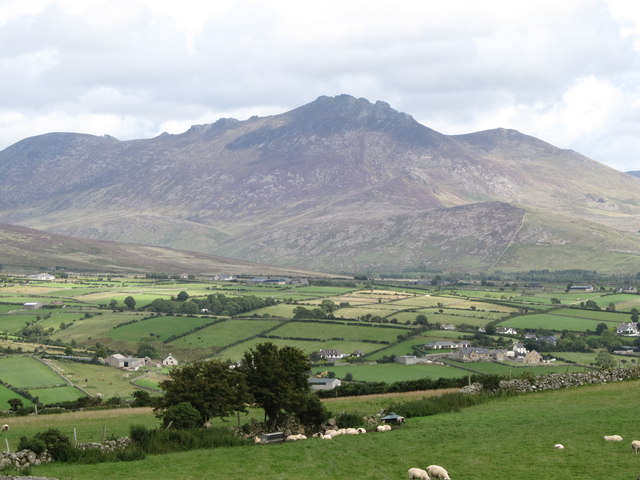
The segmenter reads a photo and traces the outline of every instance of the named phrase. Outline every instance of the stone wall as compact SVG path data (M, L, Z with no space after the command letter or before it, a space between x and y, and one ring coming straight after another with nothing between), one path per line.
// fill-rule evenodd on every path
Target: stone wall
M613 382L640 378L640 367L634 366L574 373L566 374L555 373L541 376L537 376L532 379L524 378L520 378L500 381L498 390L509 391L519 393L564 388L594 384L602 384ZM461 388L462 393L478 393L484 390L482 384L477 383Z

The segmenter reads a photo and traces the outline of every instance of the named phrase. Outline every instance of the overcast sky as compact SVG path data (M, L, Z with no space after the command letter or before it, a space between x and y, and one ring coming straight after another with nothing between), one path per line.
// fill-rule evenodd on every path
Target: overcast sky
M325 95L347 94L386 102L427 126L448 135L500 127L516 129L561 147L572 149L619 170L640 170L640 1L634 0L405 0L106 0L0 0L0 149L27 137L60 130L111 136L124 140L153 137L165 131L179 134L194 124L211 123L221 117L245 118L282 113Z

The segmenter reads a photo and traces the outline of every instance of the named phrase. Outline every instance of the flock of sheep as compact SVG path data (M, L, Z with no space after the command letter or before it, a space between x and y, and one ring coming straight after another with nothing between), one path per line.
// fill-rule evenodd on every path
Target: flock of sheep
M632 451L636 454L640 452L640 440L632 440L631 445ZM606 441L621 441L624 439L619 435L607 435L602 438Z

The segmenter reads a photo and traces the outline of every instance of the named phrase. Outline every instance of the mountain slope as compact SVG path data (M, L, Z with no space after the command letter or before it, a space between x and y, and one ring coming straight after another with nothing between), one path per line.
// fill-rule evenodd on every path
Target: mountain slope
M569 251L573 243L595 238L593 232L610 231L637 256L640 246L635 234L640 228L640 179L616 171L569 150L563 150L517 131L501 129L448 137L418 123L411 116L393 110L388 104L343 96L325 97L281 115L245 120L222 119L212 124L196 126L179 135L164 134L152 139L121 142L113 138L66 133L54 133L26 139L0 152L0 190L0 221L83 237L157 245L234 256L256 261L339 271L412 268L418 266L481 270L502 262L502 268L509 268L507 250L518 248L525 212L538 212L527 217L538 224L532 231L550 231L561 238ZM606 245L597 255L609 256ZM545 263L538 253L535 261ZM634 259L627 268L636 268Z
M34 267L44 269L59 267L72 270L82 270L86 271L139 273L160 272L171 274L213 274L222 273L238 275L314 276L325 276L325 274L302 269L285 268L269 265L259 264L228 258L157 247L82 239L44 232L18 226L0 224L0 265L9 269L21 269L25 267Z

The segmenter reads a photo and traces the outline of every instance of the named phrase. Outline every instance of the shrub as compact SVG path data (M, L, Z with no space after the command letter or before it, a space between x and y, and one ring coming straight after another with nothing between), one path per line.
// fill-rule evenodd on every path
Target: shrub
M178 430L168 430L160 429L148 430L144 427L136 426L130 430L131 438L135 446L145 453L150 454L159 454L202 448L230 447L251 444L249 440L239 436L227 428L210 428L208 429L198 428Z
M353 428L361 426L363 422L362 416L355 413L342 412L336 416L336 425L340 428Z
M166 429L170 426L177 429L186 429L199 427L202 423L202 419L200 413L188 402L182 402L180 403L169 407L162 412L163 425Z
M18 444L18 450L28 450L32 451L37 454L41 453L47 448L46 443L42 439L31 437L22 436Z

